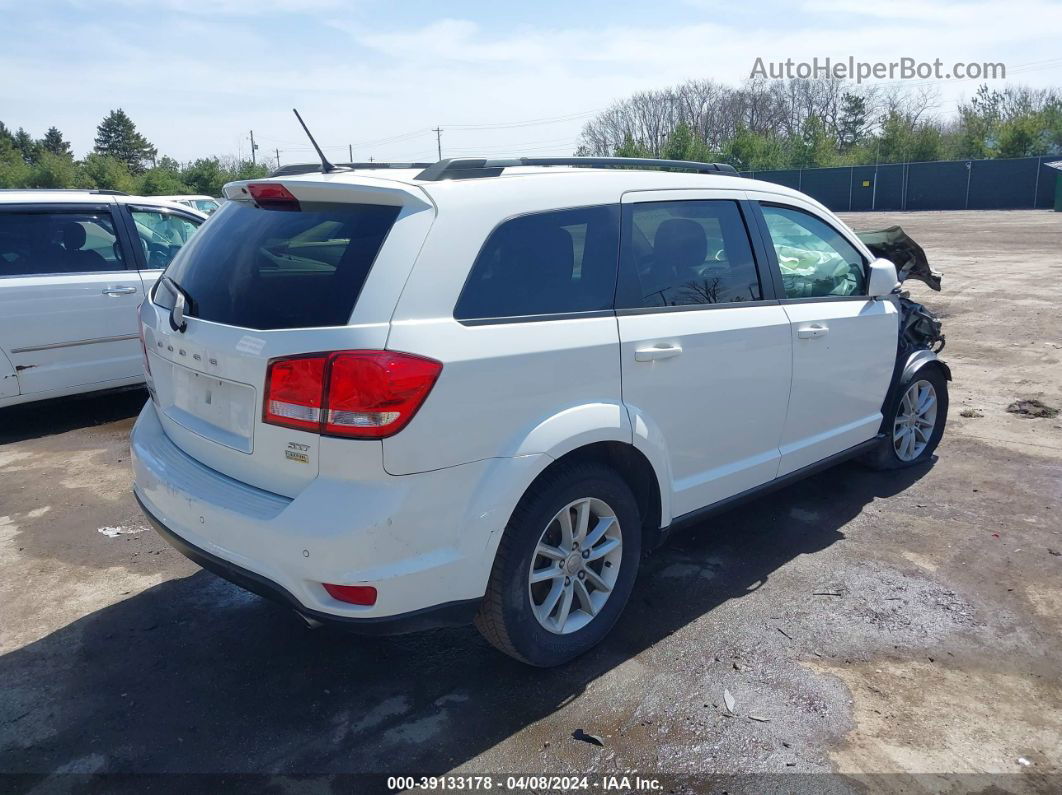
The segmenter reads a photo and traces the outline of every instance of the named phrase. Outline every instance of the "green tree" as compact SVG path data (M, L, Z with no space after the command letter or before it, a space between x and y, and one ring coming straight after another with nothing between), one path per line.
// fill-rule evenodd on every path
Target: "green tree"
M668 136L663 147L661 155L664 159L683 160L699 162L711 162L713 158L713 153L704 141L694 133L693 129L685 122L680 122Z
M733 136L724 147L724 159L740 171L763 170L784 168L788 165L786 154L782 142L775 136L756 132L743 125L738 125Z
M178 174L180 173L181 169L180 163L173 158L168 156L162 156L157 163L156 168Z
M838 160L834 143L822 119L816 116L811 116L804 121L800 136L791 138L788 143L790 166L796 168L810 168L834 165Z
M190 187L190 192L214 196L218 196L226 178L219 159L215 158L202 158L197 160L181 172L181 181Z
M848 152L865 137L867 129L867 117L866 98L849 93L845 93L842 98L842 106L837 129L838 146L841 152Z
M635 141L629 132L625 134L623 142L615 149L614 155L618 157L645 158L653 156L649 148Z
M72 158L72 152L70 143L65 140L61 132L55 126L51 126L47 131L44 137L40 140L39 145L42 150L60 156Z
M71 188L78 187L79 170L70 156L57 154L46 150L41 152L37 162L31 167L30 178L32 187L45 188Z
M31 182L31 168L23 159L21 153L14 144L14 137L4 128L0 133L0 188L16 188L29 187Z
M36 162L40 154L40 146L24 128L19 127L14 136L14 144L25 163L31 165Z
M79 164L78 179L78 187L117 190L132 193L136 190L136 182L124 162L113 156L96 153L91 153Z
M135 175L142 173L146 168L146 162L154 159L158 151L138 132L134 123L122 109L119 108L110 112L98 126L95 141L95 152L100 155L112 157L122 162L129 173Z
M181 195L195 192L181 180L179 173L169 168L164 168L160 166L148 170L137 179L137 187L136 192L141 195L149 196L154 195Z

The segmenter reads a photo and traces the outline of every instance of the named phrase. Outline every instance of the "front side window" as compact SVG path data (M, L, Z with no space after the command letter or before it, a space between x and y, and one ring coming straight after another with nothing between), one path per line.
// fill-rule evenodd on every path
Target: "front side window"
M172 213L137 209L131 211L135 226L144 251L145 260L148 269L161 269L167 267L182 247L191 237L198 227L198 223Z
M121 260L113 220L109 213L60 212L38 213L9 212L0 214L0 276L12 276L46 274L61 274L123 270L125 266Z
M778 261L787 298L803 298L837 296L866 295L865 261L856 248L831 226L808 212L789 207L762 205L762 210Z
M677 201L636 203L625 207L621 280L617 308L637 308L740 303L762 299L761 288L747 231L736 202L724 200L685 200Z
M503 222L488 238L474 264L454 311L455 319L462 320L519 317L593 311L611 309L615 287L618 240L618 213L615 207L601 206L532 214Z

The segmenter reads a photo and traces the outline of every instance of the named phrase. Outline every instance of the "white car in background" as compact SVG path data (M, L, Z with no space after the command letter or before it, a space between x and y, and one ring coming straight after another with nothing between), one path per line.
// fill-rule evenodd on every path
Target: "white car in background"
M169 201L184 205L203 213L209 215L216 211L220 206L223 201L206 195L172 195L168 196L157 196L152 198L159 200Z
M144 382L142 349L138 338L137 310L159 275L207 216L191 208L152 197L138 197L104 191L42 190L1 190L0 195L0 407L54 397L136 385Z
M323 168L226 186L227 204L178 256L144 303L142 316L150 398L133 429L134 494L161 535L190 558L240 585L289 605L309 621L369 632L401 631L474 620L490 643L534 666L557 665L589 649L609 632L629 597L642 556L674 529L858 454L883 468L917 465L931 458L946 423L948 369L930 347L936 331L898 291L898 273L821 204L786 186L739 178L729 166L623 159L444 160L424 168ZM687 169L699 174L634 169L639 166Z

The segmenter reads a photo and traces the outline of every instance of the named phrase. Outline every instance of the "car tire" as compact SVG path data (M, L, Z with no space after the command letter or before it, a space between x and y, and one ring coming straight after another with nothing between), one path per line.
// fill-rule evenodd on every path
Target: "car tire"
M543 475L521 499L501 538L486 593L474 623L487 641L504 653L532 666L549 667L560 665L588 651L605 637L621 615L634 584L641 555L642 527L637 502L628 485L615 471L600 463L581 463L562 467ZM580 517L587 515L579 547Z
M919 465L931 459L943 435L947 419L948 405L948 382L941 368L931 365L922 368L907 378L901 385L886 411L885 434L875 449L862 459L865 464L877 470L899 469ZM924 404L932 398L931 412Z

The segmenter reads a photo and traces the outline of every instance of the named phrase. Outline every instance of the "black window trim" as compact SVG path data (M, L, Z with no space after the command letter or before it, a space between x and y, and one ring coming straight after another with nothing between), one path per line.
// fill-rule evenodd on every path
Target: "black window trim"
M825 218L803 207L773 200L758 200L750 200L750 211L754 217L761 240L761 245L770 264L770 274L779 303L783 305L823 302L840 302L855 301L866 302L872 300L869 295L816 296L793 298L786 297L784 285L774 245L761 208L765 206L798 211L812 216L827 226L852 246L860 257L864 274L864 285L869 285L868 261L861 251L848 237Z
M517 219L549 214L580 210L607 209L614 211L618 237L621 233L622 209L619 202L607 202L546 209L515 213L502 219L489 230L472 261L454 304L451 315L455 321L464 326L500 325L505 324L615 316L616 291L618 287L620 255L620 242L617 238L615 277L611 308L576 312L567 312L465 319L457 318L456 314L457 306L471 280L475 265L490 240L500 227L509 222Z
M116 239L122 252L122 268L103 270L72 272L67 271L29 274L0 274L0 280L35 277L54 276L81 276L125 273L139 270L128 254L133 249L128 238L124 220L117 204L105 202L58 202L54 203L8 203L0 204L0 214L106 214L110 216Z

